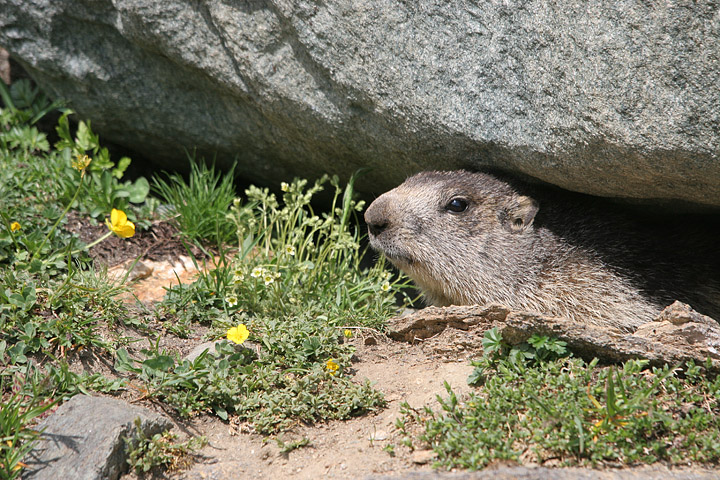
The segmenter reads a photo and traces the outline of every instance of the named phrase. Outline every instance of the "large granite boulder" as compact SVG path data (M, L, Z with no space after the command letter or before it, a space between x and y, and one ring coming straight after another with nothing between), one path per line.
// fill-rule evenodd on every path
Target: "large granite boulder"
M346 175L363 166L372 167L361 187L381 192L419 169L493 166L516 171L571 189L606 196L676 200L720 206L720 8L716 2L572 1L513 0L498 2L351 0L304 1L58 0L0 0L0 41L44 88L64 99L106 139L133 148L166 168L184 163L185 148L227 164L237 157L242 175L254 181L273 182L295 175L314 176L327 172Z

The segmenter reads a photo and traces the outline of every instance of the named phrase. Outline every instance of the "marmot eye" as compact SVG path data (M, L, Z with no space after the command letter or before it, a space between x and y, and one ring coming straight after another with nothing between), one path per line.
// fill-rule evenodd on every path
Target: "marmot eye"
M453 198L445 207L445 209L451 212L456 213L460 213L465 211L468 207L468 202L461 198Z

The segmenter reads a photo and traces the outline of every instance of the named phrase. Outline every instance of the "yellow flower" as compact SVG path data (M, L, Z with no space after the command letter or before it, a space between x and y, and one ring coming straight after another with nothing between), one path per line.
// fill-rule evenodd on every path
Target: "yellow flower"
M351 338L352 336L352 331L349 329L345 329L343 333L346 338Z
M288 183L284 182L281 182L281 189L283 192L287 192L289 191L289 187Z
M233 342L237 344L242 344L249 336L249 332L247 328L244 324L240 324L236 327L232 327L228 330L227 334L227 338Z
M106 224L111 231L122 238L127 238L132 237L135 233L135 226L132 222L128 221L126 214L122 210L112 209L111 214L111 218L109 223L106 218Z
M16 222L12 222L10 226L11 232L15 232L21 229L21 225L19 223L15 221Z
M332 375L336 375L335 374L339 368L339 364L335 363L333 359L329 359L326 364L326 368L329 372Z
M75 159L72 162L72 167L81 172L81 175L84 175L86 169L92 161L88 155L77 155Z

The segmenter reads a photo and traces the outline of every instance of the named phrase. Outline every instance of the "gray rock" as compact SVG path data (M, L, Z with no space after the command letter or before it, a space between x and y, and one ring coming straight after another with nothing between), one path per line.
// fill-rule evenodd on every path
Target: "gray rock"
M23 474L23 479L40 480L72 479L77 480L114 480L129 469L126 460L124 439L135 435L135 419L140 417L142 430L148 437L173 427L171 421L151 411L113 398L78 395L59 407L53 414L39 424L37 428L43 432L40 441L27 460L28 467Z
M407 174L421 169L494 166L516 171L574 190L613 197L685 201L720 206L720 17L716 3L709 0L681 4L617 0L604 2L519 0L474 3L434 0L404 2L369 0L220 2L73 0L0 0L0 41L45 89L64 99L106 139L131 147L164 166L175 167L184 160L184 149L193 149L226 165L237 157L242 175L255 181L276 183L293 175L314 176L327 172L347 175L362 166L373 167L359 187L377 192L399 183Z
M569 349L577 355L589 360L596 357L604 361L619 362L640 358L648 360L651 365L679 365L691 360L704 367L707 359L712 360L707 367L713 373L720 373L720 325L712 319L696 312L686 304L676 302L662 311L656 320L642 325L632 334L625 333L612 329L529 312L513 311L501 305L430 307L390 320L388 336L393 339L412 343L419 341L428 342L436 338L442 343L458 343L465 349L482 350L482 333L496 326L502 334L503 340L511 344L523 343L534 334L556 337L566 342ZM456 330L470 333L459 338L445 333Z
M466 331L471 328L479 325L482 330L487 330L505 321L511 310L506 307L495 304L481 306L460 306L440 307L430 306L419 310L403 312L401 316L390 319L388 336L394 340L412 343L434 337L448 328L452 328Z
M205 342L194 347L192 351L182 359L188 361L193 362L202 354L207 351L209 355L216 351L215 346L222 340L217 340L215 341Z

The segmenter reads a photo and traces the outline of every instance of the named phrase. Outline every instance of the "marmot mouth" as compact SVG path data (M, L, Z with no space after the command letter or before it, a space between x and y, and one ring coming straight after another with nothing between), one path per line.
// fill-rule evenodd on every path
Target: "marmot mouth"
M415 260L409 256L402 254L397 252L383 251L383 254L394 264L399 268L406 266L411 267L415 262Z
M412 265L414 262L411 258L402 256L403 257L393 256L389 256L385 255L394 263L400 263L408 265Z
M376 235L370 234L369 237L371 247L381 253L397 267L401 269L404 267L412 267L416 262L414 258L404 249L397 248L391 241L389 246L385 240L380 238Z

